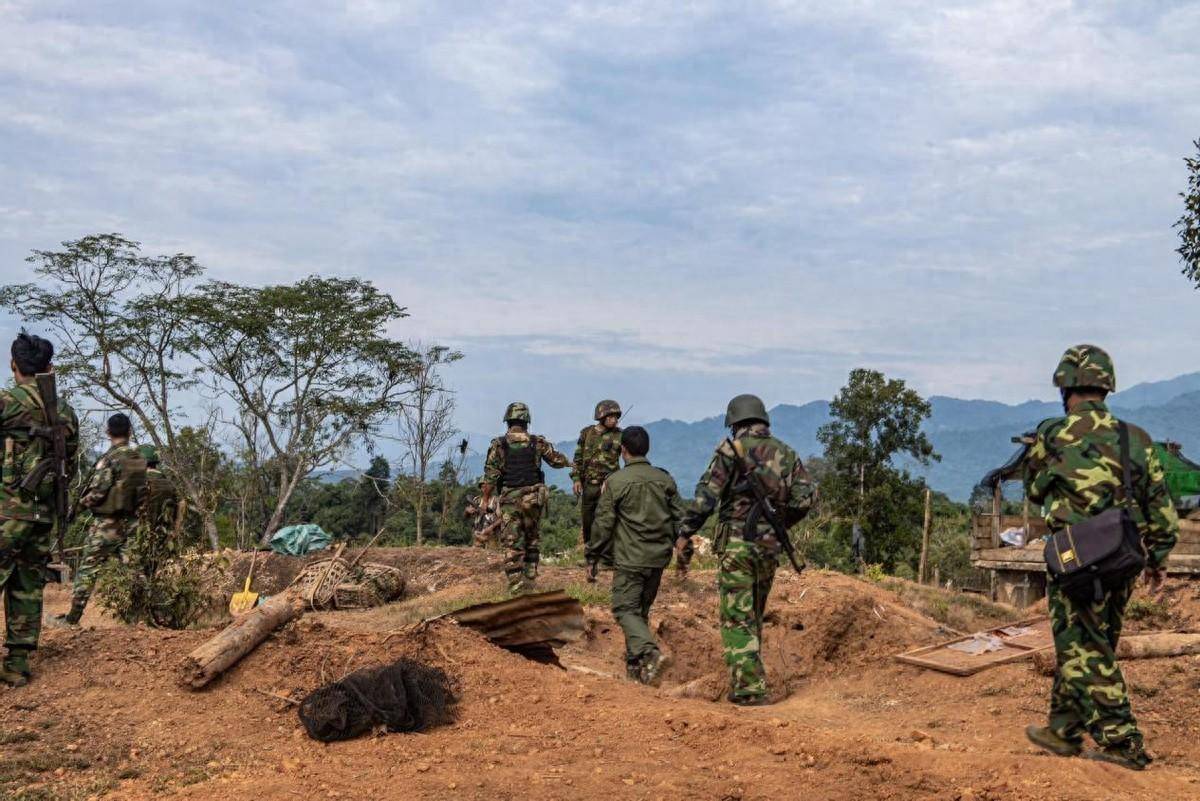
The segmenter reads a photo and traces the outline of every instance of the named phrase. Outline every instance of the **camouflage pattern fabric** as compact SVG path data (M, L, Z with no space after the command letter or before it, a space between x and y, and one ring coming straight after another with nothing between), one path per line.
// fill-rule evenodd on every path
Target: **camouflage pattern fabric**
M1084 344L1069 348L1062 357L1053 377L1053 385L1062 389L1077 388L1093 388L1111 392L1116 391L1115 369L1110 356L1102 349L1096 346Z
M35 493L24 493L16 487L43 457L49 455L49 445L45 440L30 436L30 427L47 425L42 402L35 383L31 381L0 390L0 434L3 438L3 479L0 483L0 519L53 522L53 481L48 479L42 482ZM61 419L67 423L67 463L73 465L78 445L78 420L72 408L60 398L59 411Z
M649 626L649 614L659 591L663 568L644 568L618 567L614 573L612 585L612 614L624 633L626 650L626 663L631 672L641 666L644 661L658 652L659 648Z
M89 527L83 550L81 561L73 582L72 607L81 611L85 608L95 586L99 571L110 558L119 558L128 535L131 518L123 516L94 515Z
M1051 531L1058 531L1096 515L1116 505L1121 490L1122 472L1117 421L1101 400L1080 404L1073 414L1044 421L1039 427L1026 464L1026 491L1031 502L1042 505L1046 521ZM1135 498L1129 509L1142 534L1151 568L1162 565L1177 541L1179 520L1165 480L1165 474L1149 434L1136 426L1128 425L1132 476Z
M174 487L164 472L157 468L148 468L141 500L137 512L136 524L139 530L154 531L160 534L174 530L179 507L178 497Z
M747 542L739 537L731 537L720 557L718 572L720 634L730 681L730 700L751 700L764 697L768 692L765 669L761 655L763 620L767 599L771 590L778 561L776 554L754 543Z
M1057 669L1051 695L1049 725L1054 733L1065 740L1078 743L1087 731L1102 748L1127 748L1136 754L1142 749L1143 738L1131 708L1127 687L1114 653L1122 630L1124 611L1134 588L1132 580L1125 587L1107 594L1101 602L1082 603L1069 597L1052 583L1048 589L1050 615L1057 658Z
M572 481L582 485L581 501L582 536L585 547L590 540L597 506L603 485L609 476L620 468L620 441L622 430L618 428L608 429L599 424L588 426L581 431L574 455L571 477Z
M50 561L53 544L53 524L10 519L0 521L0 587L3 591L6 627L5 643L11 656L16 652L20 655L37 647L42 622L43 588L45 581L45 567ZM15 671L27 673L27 669Z
M681 537L692 537L715 511L719 514L713 550L719 555L718 582L722 640L730 673L730 697L739 700L750 700L767 695L765 674L760 654L763 616L781 549L768 522L761 521L751 543L743 537L746 521L756 501L751 489L741 479L747 469L753 468L788 526L800 520L811 509L817 493L796 453L786 444L772 436L767 424L756 422L734 428L733 437L745 456L741 459L728 440L721 443L696 488L695 498L685 514L679 532Z
M501 489L498 497L500 521L497 539L506 552L505 569L510 588L516 590L535 578L540 555L540 521L548 496L548 489L543 483L529 486ZM529 434L520 427L511 427L504 437L493 440L486 458L482 485L486 495L500 485L504 472L506 453L505 442L509 452L528 447L535 448L541 461L555 468L563 468L569 464L568 458L559 452L545 438Z
M86 508L98 511L102 514L135 513L142 493L147 465L138 446L123 442L113 444L94 466L88 483L81 492L80 505Z
M1114 655L1132 585L1108 593L1100 602L1074 602L1051 583L1048 596L1058 664L1051 701L1050 728L1063 738L1078 741L1086 729L1102 747L1130 747L1136 756L1141 754L1142 737L1131 709L1126 686ZM1049 529L1056 532L1118 505L1122 483L1118 423L1101 400L1082 403L1068 416L1047 420L1040 425L1026 464L1026 491L1031 502L1041 505ZM1178 517L1165 482L1163 471L1150 437L1141 429L1129 424L1130 456L1134 497L1127 506L1142 535L1151 567L1161 567L1178 539Z
M536 578L537 566L540 560L540 522L545 502L545 485L536 485L531 487L518 488L502 491L499 497L500 523L497 535L498 542L506 552L504 567L510 589L516 590Z

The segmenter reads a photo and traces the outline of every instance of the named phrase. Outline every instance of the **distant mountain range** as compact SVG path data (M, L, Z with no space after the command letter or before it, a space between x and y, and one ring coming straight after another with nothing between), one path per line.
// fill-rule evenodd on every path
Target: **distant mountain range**
M943 460L926 468L905 464L915 473L924 476L932 487L956 500L966 501L977 482L991 469L1005 462L1015 449L1010 438L1035 428L1042 419L1062 414L1060 403L1033 401L1012 405L986 400L966 400L933 395L930 399L932 414L923 427ZM1200 371L1159 382L1140 384L1112 396L1109 404L1121 417L1146 429L1156 439L1176 440L1193 459L1200 455ZM663 420L644 424L651 437L651 461L671 471L685 494L690 495L716 445L725 434L721 416L690 422ZM801 405L782 404L771 410L773 433L792 445L803 458L820 454L822 449L816 438L817 429L829 419L829 402L815 401ZM561 489L570 489L568 470L547 470L548 478ZM468 473L477 476L482 472L482 455L468 461ZM568 455L573 454L574 441L556 443ZM484 447L484 438L472 444Z

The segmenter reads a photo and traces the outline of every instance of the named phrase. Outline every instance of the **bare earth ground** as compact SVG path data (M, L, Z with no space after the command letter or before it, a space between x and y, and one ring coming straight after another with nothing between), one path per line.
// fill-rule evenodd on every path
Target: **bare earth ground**
M778 703L746 711L713 701L723 687L711 574L695 574L686 586L668 579L654 618L665 648L677 659L660 690L624 682L621 636L604 606L588 606L588 637L561 654L567 670L526 661L445 620L422 626L412 622L499 591L494 553L453 549L399 549L382 555L410 575L410 600L371 611L310 614L270 639L211 689L193 693L176 685L176 666L212 630L179 632L122 627L91 609L80 631L49 629L35 661L36 682L20 690L0 690L0 799L162 798L199 799L391 798L482 799L945 799L949 801L1148 799L1200 799L1200 657L1127 662L1136 707L1158 762L1141 775L1108 765L1040 755L1023 740L1023 725L1043 720L1050 680L1019 663L961 679L899 665L892 654L948 637L947 621L960 629L980 628L1023 614L894 582L887 587L832 573L779 574L766 635L766 654ZM355 669L404 655L435 664L453 674L461 694L457 723L419 735L391 734L324 746L305 737L293 706L273 696L302 694ZM1200 584L1172 585L1168 619L1154 626L1200 626ZM570 584L602 603L601 590L578 586L579 570L546 568L542 583L548 587ZM285 585L290 566L269 563L265 576ZM51 612L67 608L67 594L57 587L48 594Z

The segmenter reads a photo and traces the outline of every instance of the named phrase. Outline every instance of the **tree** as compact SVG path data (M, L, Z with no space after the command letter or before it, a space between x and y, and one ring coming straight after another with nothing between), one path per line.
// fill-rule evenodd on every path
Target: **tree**
M188 370L180 367L177 357L184 351L189 329L180 303L203 270L192 257L184 254L152 257L141 255L140 244L115 233L93 235L62 243L62 251L34 250L28 260L38 281L0 287L0 305L25 320L44 323L57 335L56 369L65 390L96 405L99 411L128 410L138 421L139 434L163 451L164 464L181 494L201 514L210 543L216 547L217 529L208 505L203 502L204 489L192 481L189 472L172 469L170 453L176 449L181 421L186 419L176 406L178 393L195 385Z
M1184 161L1188 172L1188 184L1187 191L1179 194L1184 199L1185 211L1174 227L1178 228L1181 243L1177 251L1183 264L1182 273L1200 289L1200 138L1193 143L1197 150L1197 156L1193 158L1185 157Z
M424 515L426 510L430 469L440 452L458 432L453 426L454 398L443 386L440 374L441 368L462 358L462 354L442 346L423 348L418 345L414 349L418 354L413 371L413 387L411 395L400 408L400 441L404 449L403 460L408 476L413 480L404 484L415 515L416 544L424 543Z
M387 337L387 326L407 316L405 310L369 282L356 279L310 277L293 284L257 288L215 281L200 286L185 302L192 335L187 344L191 355L200 363L202 385L237 408L231 422L241 434L248 451L266 454L258 462L273 469L277 485L273 509L258 538L264 545L281 525L288 502L301 480L314 471L330 465L357 442L366 440L379 423L399 412L419 363L408 346Z
M894 465L893 459L907 456L923 466L939 458L920 426L931 413L930 405L901 380L890 380L877 370L855 369L829 408L833 419L818 430L817 439L824 445L822 497L831 517L831 522L849 531L849 521L857 521L862 527L865 539L865 561L882 563L891 571L899 561L915 561L923 516L923 483Z

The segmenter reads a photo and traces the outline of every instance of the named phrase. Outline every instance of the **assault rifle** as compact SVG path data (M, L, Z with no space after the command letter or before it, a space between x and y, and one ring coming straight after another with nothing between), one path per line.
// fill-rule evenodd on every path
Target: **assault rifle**
M60 415L55 375L51 373L39 373L34 377L42 403L47 425L33 427L30 434L47 440L51 452L37 464L20 484L21 490L35 495L39 487L48 475L53 479L53 517L56 534L56 544L59 561L63 559L63 541L68 523L68 483L66 431L67 424Z
M801 575L806 566L796 553L787 528L764 488L759 477L754 470L747 470L740 450L731 438L728 442L739 462L746 484L754 496L756 501L746 520L746 533L756 532L759 517L765 517L772 528L780 545L796 572Z

